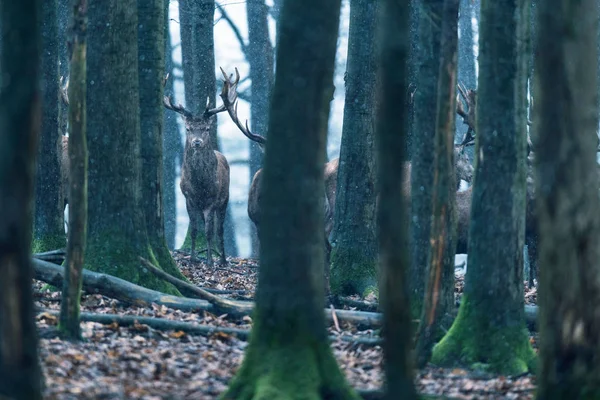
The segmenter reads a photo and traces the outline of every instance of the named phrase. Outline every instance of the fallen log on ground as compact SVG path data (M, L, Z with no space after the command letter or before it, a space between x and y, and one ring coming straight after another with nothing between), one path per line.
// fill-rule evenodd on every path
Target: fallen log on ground
M119 278L105 274L93 272L85 269L83 271L83 288L89 293L95 293L104 295L131 305L149 307L153 303L188 312L207 311L214 312L214 306L210 303L204 300L173 296L139 286ZM34 278L59 288L62 288L63 282L64 268L48 262L33 258L33 262L35 274Z
M110 325L115 323L122 327L129 327L139 325L146 325L153 329L161 331L179 331L194 335L209 336L220 333L234 336L242 340L248 340L252 330L193 323L171 320L163 318L148 317L128 315L106 314L82 312L79 319L83 322L94 322L106 325ZM338 336L328 336L331 341L339 340L355 344L359 344L371 347L381 345L381 339L376 337L372 338L365 338L346 335L340 335ZM43 309L38 309L38 318L42 317L46 314L59 319L59 311Z

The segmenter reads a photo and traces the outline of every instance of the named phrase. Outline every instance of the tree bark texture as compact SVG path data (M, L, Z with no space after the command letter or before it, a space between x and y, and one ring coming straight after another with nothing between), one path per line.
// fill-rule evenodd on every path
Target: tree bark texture
M41 1L34 0L0 1L0 21L2 48L0 64L3 83L0 93L0 155L0 277L0 368L0 397L18 400L42 400L42 374L38 359L38 340L34 316L32 292L31 238L33 222L33 213L35 166L40 131L42 94L39 87L41 78Z
M429 360L433 346L451 325L455 307L454 291L455 287L455 260L457 217L456 198L456 179L454 169L454 145L456 98L457 54L458 48L458 22L459 0L445 0L442 18L442 28L436 121L434 170L432 216L425 297L423 310L419 327L417 347L417 364L423 368Z
M247 60L250 66L251 92L251 127L254 132L267 132L268 121L269 103L273 79L273 48L269 34L268 17L268 7L264 0L248 0L246 6L248 25L248 33ZM257 171L261 168L263 160L263 151L257 143L250 141L250 160L249 165L251 181ZM251 227L252 252L254 256L258 256L258 237L254 226Z
M375 206L376 202L375 181L374 135L376 104L376 39L377 3L369 0L352 0L350 10L350 27L348 42L348 57L346 73L346 88L342 137L336 193L334 226L332 234L331 269L331 292L338 295L363 294L367 291L375 289L377 285L377 246L375 220Z
M88 223L89 231L87 247L86 268L93 271L104 272L156 290L173 293L179 292L171 285L157 279L150 273L138 267L140 256L155 262L146 229L141 182L140 122L138 68L138 27L137 4L135 0L109 0L100 2L90 2L88 11L89 21L87 56L87 129L89 152L88 195Z
M57 9L57 0L47 0L42 3L42 52L41 62L42 74L41 78L42 98L42 118L41 133L39 141L35 191L35 207L34 234L32 247L34 252L41 252L64 247L65 243L64 222L63 212L64 208L63 198L61 192L61 173L59 161L61 152L59 130L59 84L58 67L59 55Z
M413 98L414 116L413 135L412 139L411 176L410 238L411 240L410 251L411 256L410 273L411 301L413 316L418 317L421 312L424 296L432 212L433 168L434 164L434 139L436 127L437 86L438 80L440 57L441 23L444 0L422 0L419 5L419 14L418 27L419 43L416 56L417 68L417 89Z
M166 244L163 205L163 154L162 150L163 140L163 86L165 62L164 51L164 0L138 0L138 65L139 87L139 109L141 140L140 154L141 158L141 194L148 237L153 253L162 269L172 275L185 280L172 257Z
M600 270L600 223L598 191L598 179L596 171L596 131L598 124L596 81L597 59L595 51L598 25L598 9L594 0L585 0L580 2L563 1L553 2L538 2L539 33L537 37L536 84L536 114L535 127L538 137L535 168L537 205L539 213L540 247L540 276L539 289L540 321L540 365L538 399L600 398L600 377L597 361L600 349L600 323L598 319Z
M386 376L385 399L417 399L413 381L412 342L413 342L408 277L409 267L408 240L408 205L402 189L404 177L396 171L406 171L403 165L405 157L408 125L405 120L409 117L408 111L405 107L405 96L408 80L408 60L410 37L408 25L409 17L409 3L391 0L384 0L381 6L379 20L382 26L379 38L381 47L378 56L380 63L379 79L382 83L380 107L377 112L375 137L379 166L378 173L379 205L377 213L379 246L381 267L380 290L383 319L383 336L384 366Z
M345 381L328 345L323 312L324 289L322 268L324 259L323 244L324 215L323 210L323 166L325 159L325 144L326 108L332 95L328 88L332 79L341 1L302 0L284 2L281 20L275 84L270 109L269 132L274 132L267 144L262 191L263 210L260 241L261 267L257 292L253 331L244 361L222 399L358 399Z
M472 197L471 220L469 230L469 266L465 280L465 289L458 315L451 328L433 350L432 363L446 365L458 363L474 366L485 364L490 371L506 374L519 374L531 369L534 355L525 326L523 288L523 253L525 226L526 179L525 162L526 141L525 132L519 129L517 123L520 107L517 80L517 1L499 2L484 0L481 9L479 62L480 66L477 107L476 163Z
M88 159L86 133L86 60L87 0L72 0L73 15L72 22L71 53L69 95L69 122L70 130L68 151L69 155L70 174L69 195L69 226L64 277L61 296L60 328L66 338L77 340L81 339L80 320L80 300L83 277L82 272L85 259L85 254L87 235L87 177Z
M474 37L472 24L473 10L473 0L460 0L459 19L459 28L460 36L458 42L458 83L464 84L467 89L476 89L477 83L475 68L474 43ZM465 125L461 124L456 124L455 132L456 130L455 138L456 142L460 142L466 131Z

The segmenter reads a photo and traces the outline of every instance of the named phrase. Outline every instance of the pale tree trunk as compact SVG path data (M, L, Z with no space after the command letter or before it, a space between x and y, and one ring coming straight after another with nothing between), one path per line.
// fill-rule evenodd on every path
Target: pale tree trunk
M42 94L38 85L42 77L40 64L41 42L40 18L41 1L34 0L0 1L0 25L2 29L1 77L11 77L2 81L0 115L0 195L0 397L18 400L41 400L43 379L38 359L38 342L32 293L31 239L33 220L32 210L33 204L36 155L40 127Z
M525 163L526 137L517 117L522 111L522 87L517 85L518 51L517 0L504 2L483 2L481 11L479 60L480 66L477 102L476 164L473 188L468 254L469 264L465 280L465 287L458 315L450 330L433 349L432 362L438 365L466 364L472 366L484 364L487 370L503 374L518 374L526 372L532 368L535 357L525 324L523 288L523 253L525 226L526 175Z
M377 245L375 228L375 164L373 143L374 135L376 100L376 37L377 5L369 0L352 0L350 10L350 24L343 128L336 193L334 226L332 234L331 269L331 292L336 295L364 294L375 289L377 285Z
M270 109L269 132L278 132L268 138L262 184L263 215L260 233L261 249L261 265L253 324L253 333L242 365L222 398L240 400L263 399L358 399L346 382L335 360L328 342L323 312L324 296L322 265L324 260L323 237L324 222L323 203L326 117L331 93L329 89L333 74L340 8L340 1L303 0L285 2L282 10L280 48L278 52L275 84ZM294 85L300 75L304 78L304 85ZM301 214L303 223L297 222Z
M383 336L384 366L386 375L385 398L390 400L401 399L409 400L418 399L413 381L414 377L411 349L413 343L408 278L409 261L408 246L408 218L407 203L402 189L404 177L396 171L406 171L403 166L408 126L406 120L409 116L405 104L405 96L407 85L409 44L410 44L408 24L409 16L409 7L408 2L385 0L381 4L380 17L382 28L380 34L380 53L378 58L381 64L379 80L386 83L381 86L381 100L376 119L377 123L375 137L379 167L378 171L379 205L377 214L379 245L381 268L380 289L381 297L380 304L384 313L383 328Z
M539 2L536 70L537 82L535 130L538 136L535 167L536 175L536 189L540 234L540 272L539 294L540 318L540 365L538 399L557 399L600 398L599 365L597 361L600 356L600 323L597 314L600 304L600 221L598 191L598 176L596 170L596 131L598 124L596 81L597 58L595 53L598 24L598 9L594 0L575 2L563 0L556 2ZM563 36L566 28L570 36Z

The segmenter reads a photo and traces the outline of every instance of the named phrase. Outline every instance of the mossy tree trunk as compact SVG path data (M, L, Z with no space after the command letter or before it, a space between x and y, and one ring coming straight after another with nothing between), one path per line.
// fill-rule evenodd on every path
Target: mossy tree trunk
M182 46L182 64L184 71L184 87L186 102L186 109L190 110L195 115L200 115L205 111L207 97L212 107L216 105L216 87L214 37L214 20L215 0L182 0L180 4L181 32ZM227 208L224 229L225 253L231 256L236 256L238 252L235 235L235 229L230 203ZM196 240L196 248L206 247L206 241L203 227L199 227L199 233ZM217 124L213 124L211 128L212 145L215 150L219 150L217 134ZM188 226L187 234L181 249L191 250L190 230Z
M87 173L88 161L86 135L86 60L87 0L72 0L73 17L71 22L72 30L70 41L71 58L69 92L69 121L70 130L68 151L69 155L70 174L69 195L69 225L64 277L61 298L61 307L59 328L67 339L76 340L81 339L80 318L80 301L83 278L82 270L84 264L87 233Z
M61 174L59 160L60 149L59 120L59 97L58 54L59 50L58 39L57 0L45 0L42 4L42 53L41 61L42 71L41 84L43 97L41 134L39 141L35 191L35 214L32 251L40 252L63 248L65 244L65 239L63 209L64 204L61 192Z
M596 170L596 130L599 122L596 104L596 32L598 21L598 10L594 0L575 2L563 0L556 2L538 2L539 29L536 66L536 119L534 123L538 138L535 167L536 175L536 189L540 234L540 271L539 294L540 318L540 365L538 399L594 399L600 397L599 347L600 328L597 312L600 302L598 297L600 277L600 221L598 191L598 176Z
M437 88L440 58L441 23L444 0L422 0L419 5L418 34L419 42L416 55L417 69L416 81L417 89L413 98L414 116L412 143L411 175L410 236L410 252L411 256L410 273L410 289L412 313L416 319L420 316L424 297L432 211L433 170L434 162L434 140L436 125Z
M141 193L148 237L154 256L164 271L180 279L186 280L173 260L166 243L163 204L163 190L162 186L163 178L163 154L162 150L163 140L163 83L165 67L164 46L164 0L138 0L138 45L139 107L141 142L140 152L141 158Z
M323 311L324 297L322 264L324 260L323 237L324 222L323 201L326 111L331 95L329 88L333 75L340 6L340 1L291 0L284 2L280 24L280 46L277 53L276 79L270 109L269 132L276 132L267 143L262 191L263 210L260 234L261 267L257 291L253 330L243 363L222 399L248 400L335 399L358 399L345 381L328 344Z
M377 4L369 0L350 0L350 24L348 42L348 56L346 72L346 87L343 126L336 194L334 227L332 234L331 269L330 281L332 294L337 295L364 294L377 288L377 263L378 259L375 220L375 207L376 199L375 184L374 133L376 105L375 95L376 89L376 40Z
M454 141L455 127L457 56L458 42L458 20L459 0L445 0L442 23L441 53L438 83L438 95L436 121L434 170L432 211L433 215L428 261L426 289L423 310L420 321L417 346L417 361L419 367L424 367L429 360L433 346L451 325L455 308L454 289L454 280L457 217L456 198L456 181L454 169Z
M248 34L247 59L250 66L250 78L252 82L251 91L251 127L253 132L267 132L269 104L273 78L273 48L269 34L268 15L268 7L264 0L248 0L246 6L248 25ZM263 151L256 142L250 141L250 157L249 168L251 181L257 171L261 168L263 159ZM252 252L254 256L258 256L258 237L254 226L251 227Z
M383 313L383 335L384 365L386 376L385 399L417 399L413 378L411 314L408 279L409 258L408 249L408 217L407 202L402 190L404 177L396 171L406 171L403 164L406 147L408 111L405 106L405 95L407 86L409 38L409 2L384 0L381 5L379 22L381 23L379 60L380 64L379 80L386 83L381 86L380 107L377 111L375 139L379 166L378 171L379 206L377 212L379 245L381 266L380 291L380 302Z
M31 237L33 224L34 180L38 140L40 129L42 95L39 88L41 77L41 13L42 2L38 0L0 1L0 20L2 43L0 75L11 79L4 79L0 96L0 179L0 397L18 400L41 400L43 379L38 358L38 342L32 293Z
M135 0L109 0L100 2L90 2L88 11L89 21L87 56L87 128L89 152L88 195L88 241L85 267L93 271L104 272L149 288L165 292L179 293L174 287L154 277L152 273L140 267L139 256L156 262L146 231L141 182L140 126L138 64L138 27L137 4Z
M525 203L526 187L525 162L526 138L518 123L520 88L517 84L517 0L502 3L488 0L483 0L481 9L479 62L480 66L477 107L476 165L474 179L469 237L469 266L466 277L464 293L457 318L449 331L433 349L432 362L439 365L465 364L503 374L519 374L527 371L533 366L534 354L530 344L524 317L523 276L523 251L525 227Z
M163 137L163 202L165 234L167 245L170 249L174 249L177 230L177 218L176 195L178 189L176 186L177 170L177 166L182 164L183 156L183 147L181 141L181 136L175 114L164 112L163 117L164 132ZM172 78L173 76L173 67L171 37L169 27L169 8L170 0L164 0L164 23L165 45L165 73L169 73ZM174 93L174 78L167 80L168 93Z

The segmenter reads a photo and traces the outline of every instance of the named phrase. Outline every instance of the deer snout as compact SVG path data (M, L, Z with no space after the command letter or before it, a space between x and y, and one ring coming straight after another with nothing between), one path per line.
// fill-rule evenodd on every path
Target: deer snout
M194 138L193 140L192 138L191 144L193 148L201 148L204 143L204 141L200 138Z

